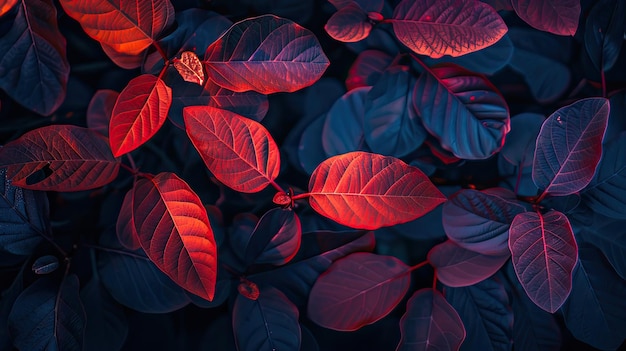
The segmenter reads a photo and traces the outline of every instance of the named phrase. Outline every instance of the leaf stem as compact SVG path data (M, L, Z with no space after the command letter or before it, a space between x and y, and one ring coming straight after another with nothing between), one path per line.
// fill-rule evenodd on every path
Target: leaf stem
M278 192L285 193L285 192L274 180L270 180L270 183Z
M304 193L300 194L292 196L292 200L297 200L307 198L310 196L310 193Z
M168 57L166 53L163 49L157 42L152 42L153 45L159 53L162 58L164 61L164 67L166 67L168 66L170 62Z
M429 261L427 260L424 261L419 263L409 268L409 272L411 272L418 269L423 267L429 264Z

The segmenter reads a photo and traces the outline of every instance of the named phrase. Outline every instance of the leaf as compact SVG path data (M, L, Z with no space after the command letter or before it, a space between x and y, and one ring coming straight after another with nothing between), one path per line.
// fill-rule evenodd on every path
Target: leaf
M290 261L296 254L300 247L302 230L299 219L295 212L289 209L285 210L280 208L276 208L269 211L263 215L250 235L250 238L245 249L244 260L247 264L264 264L283 265Z
M22 292L15 302L9 316L8 324L15 348L22 350L82 350L83 342L83 334L86 322L86 318L79 296L79 281L77 276L73 274L66 276L61 283L51 276L41 277Z
M565 215L555 210L551 210L545 214L530 212L519 213L514 219L511 225L509 241L513 265L517 276L528 296L535 304L544 310L553 313L560 308L569 295L572 288L572 273L578 257L577 246L569 221Z
M494 279L487 279L475 285L461 288L449 288L445 290L446 299L458 313L467 331L467 336L461 349L472 350L513 350L513 340L512 340L514 316L510 306L509 298L503 285Z
M255 300L248 299L242 295L238 295L235 301L233 309L233 328L238 351L274 350L299 350L301 342L301 330L298 322L299 312L296 306L278 289L271 287L267 287L260 290L259 297Z
M0 5L0 16L2 16L8 12L17 4L17 0L3 0L1 4Z
M569 35L574 36L577 30L579 17L581 11L580 0L510 0L515 11L520 18L533 27L537 29L559 35Z
M321 143L326 155L333 156L355 151L365 151L370 150L366 143L363 128L363 120L365 113L365 102L371 87L364 86L352 89L336 100L326 115L323 124Z
M308 317L317 324L323 327L340 331L353 331L379 320L391 312L405 295L410 284L410 267L393 256L386 256L369 253L354 253L333 263L328 270L317 279L310 293L308 304Z
M393 57L386 53L379 50L369 49L361 52L351 66L345 82L346 87L349 91L359 87L372 86L378 81L381 74L393 63Z
M374 12L379 12L383 10L384 4L384 0L327 0L332 4L339 10L353 3L357 4L362 8L367 11Z
M18 139L5 144L0 150L0 167L7 167L6 177L11 179L13 185L28 189L50 191L77 191L93 189L107 184L114 180L119 170L119 163L113 156L106 141L94 132L85 128L69 125L52 125L29 131ZM35 182L31 182L31 176L41 169L49 171L42 179Z
M586 21L584 36L585 47L588 54L595 66L600 70L607 71L611 69L617 61L619 56L624 38L624 27L626 20L626 8L623 1L613 0L601 0L596 3L589 14Z
M186 290L210 301L213 299L217 277L217 247L206 211L200 199L185 182L173 173L163 172L151 179L140 179L133 188L133 219L139 240L148 257L169 277Z
M95 1L85 0L60 0L61 5L68 15L79 22L84 30L89 36L116 51L122 53L130 55L139 55L147 48L169 27L174 23L174 9L169 0L141 0L127 1L99 0Z
M183 112L186 131L194 146L199 152L207 167L219 181L236 191L248 193L254 193L262 190L274 181L280 170L280 160L278 147L269 133L261 124L231 112L207 106L186 107Z
M131 190L125 194L116 223L116 232L119 242L126 248L133 251L142 247L136 230L133 216L134 200L134 192Z
M537 187L547 194L554 196L562 196L575 193L586 187L593 177L602 152L602 141L608 121L609 111L609 100L602 98L587 98L575 102L556 111L546 119L539 133L534 157L532 178Z
M493 8L479 1L433 0L417 1L403 0L396 6L391 21L395 34L400 41L416 53L434 58L438 58L444 55L457 56L480 50L497 42L508 30L506 24Z
M184 80L188 82L195 83L202 86L204 82L204 73L203 69L202 64L199 59L194 52L190 51L185 51L181 54L181 58L178 60L174 60L174 66Z
M493 188L482 191L464 189L454 194L443 207L443 226L448 237L458 245L468 250L488 255L509 255L508 245L509 227L515 216L528 210L521 202L517 201L514 193L504 188Z
M420 217L447 200L419 169L408 165L396 158L363 152L352 152L329 158L319 165L313 173L309 182L310 195L309 200L312 208L319 213L341 224L357 229L374 229L406 222Z
M403 157L416 150L424 141L428 134L424 128L416 112L412 107L411 91L415 88L414 79L406 67L393 66L387 69L368 93L365 102L365 111L363 127L365 139L373 152L398 157Z
M413 105L421 117L425 128L440 141L442 147L461 159L486 159L501 149L505 136L510 131L510 121L507 103L496 88L482 75L470 72L458 66L449 63L428 69L417 79L416 86L413 92Z
M465 339L466 333L462 322L458 314L455 310L438 291L431 289L420 289L408 300L405 314L400 319L401 339L395 351L435 350L458 350Z
M324 115L320 115L308 124L302 132L297 148L297 152L299 164L306 173L310 175L327 157L327 155L324 151L323 146L323 130L325 123Z
M433 247L428 254L428 261L435 269L437 273L437 279L449 287L462 287L476 284L490 277L500 269L511 255L489 256L467 250L450 241L446 241Z
M576 231L576 238L578 242L582 242L589 243L601 250L606 258L620 277L626 280L626 235L625 224L624 220L616 221L604 216L602 212L595 212L590 226L584 228Z
M100 89L95 92L88 106L86 120L88 128L108 138L109 133L108 131L111 118L114 107L119 94L118 92L108 89Z
M43 238L47 233L49 205L48 204L48 199L45 193L24 189L14 186L6 176L6 169L0 169L0 177L3 185L0 189L0 223L2 223L2 230L0 233L0 248L4 251L18 255L30 255Z
M57 257L52 255L45 255L36 259L32 266L32 270L35 274L42 275L48 274L54 272L59 266L59 262Z
M207 66L207 73L214 82L223 87L236 92L252 90L265 94L280 92L292 92L310 85L319 79L329 65L329 61L324 54L316 37L308 30L288 20L271 15L266 15L244 20L236 23L216 41L208 47L203 60Z
M131 54L120 52L105 44L101 42L100 44L105 54L117 65L122 68L127 69L134 69L140 67L144 61L144 54Z
M351 2L332 15L324 27L325 30L333 39L344 42L356 42L362 40L368 36L372 28L372 23L370 23L367 12L360 7L357 3Z
M513 165L523 168L532 166L536 145L537 136L545 119L545 116L537 113L522 113L511 117L511 131L507 134L505 142L500 154L507 161Z
M114 156L118 157L134 150L149 140L160 128L165 123L172 99L172 91L160 78L148 74L144 74L132 79L119 95L113 110L109 127L110 143Z
M11 16L4 16L0 22L4 29L0 35L0 52L4 53L0 61L0 87L12 98L25 107L41 115L50 115L59 108L65 98L70 67L66 55L66 40L58 29L56 8L51 0L36 1L32 0L23 0L17 6L17 14L11 24Z

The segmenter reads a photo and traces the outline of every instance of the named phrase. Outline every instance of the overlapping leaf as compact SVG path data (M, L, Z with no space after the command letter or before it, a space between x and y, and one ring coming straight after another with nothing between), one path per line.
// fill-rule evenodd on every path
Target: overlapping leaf
M302 230L299 218L294 211L277 208L269 211L263 215L250 235L245 249L244 258L245 262L249 264L260 264L265 263L277 265L281 265L290 261L296 254L300 247Z
M129 332L129 322L126 316L126 311L124 307L116 302L108 292L97 277L93 277L81 290L80 296L83 303L86 316L89 322L86 324L83 349L95 351L107 351L121 349Z
M108 136L109 135L108 131L113 109L117 100L119 93L113 90L107 89L102 89L95 92L88 106L86 120L88 128L104 136Z
M390 66L393 61L393 57L385 52L373 49L369 49L360 53L350 68L345 83L347 89L352 90L359 87L366 86L372 86L376 83L383 72Z
M324 27L327 33L334 39L344 42L356 42L362 40L368 36L372 28L372 23L370 23L367 12L360 7L357 3L351 1L347 6L343 7L333 14Z
M445 55L458 56L482 49L498 41L507 31L507 26L495 10L490 6L478 1L434 0L415 1L411 0L403 0L396 7L391 20L395 34L401 42L415 52L435 58Z
M354 228L373 229L411 221L427 213L445 201L445 197L418 168L410 166L396 158L363 152L352 152L329 158L319 165L313 173L309 181L310 201L312 208L321 214L337 222Z
M136 250L142 247L136 231L133 215L134 200L133 191L128 191L124 197L116 223L116 232L119 242L125 247L130 250Z
M12 184L20 187L37 190L58 191L75 191L86 190L100 187L114 180L119 170L119 164L113 156L106 141L96 133L86 128L68 125L53 125L33 130L0 148L0 167L7 167L7 178L12 179ZM31 176L42 169L50 172L41 179L31 179Z
M576 32L578 27L578 22L581 10L580 0L511 0L512 7L520 18L533 27L537 29L560 35L569 35L573 36Z
M184 109L185 128L194 146L200 154L209 170L214 174L217 179L234 190L249 193L258 192L274 181L280 171L280 160L278 147L267 130L259 123L238 115L234 113L208 106L188 107Z
M596 67L605 71L610 70L614 65L619 57L624 38L624 27L626 20L626 7L624 1L612 0L603 0L596 3L587 18L585 29L585 47L588 54Z
M17 0L3 0L2 4L0 4L0 16L4 15L5 14L9 11L17 4Z
M174 61L174 66L184 80L188 82L195 83L201 86L203 85L205 78L203 69L202 64L199 59L194 52L190 51L186 51L181 54L180 59Z
M316 37L308 30L291 21L271 15L266 15L244 20L235 24L215 42L208 47L204 57L208 74L213 81L223 87L236 92L252 90L265 94L280 92L292 92L310 85L319 79L329 65L329 61L324 54Z
M119 95L112 113L109 128L110 143L113 153L116 157L134 150L150 139L160 128L165 122L172 100L172 91L160 78L147 74L133 78Z
M142 247L150 259L175 282L187 290L208 300L213 299L217 277L217 249L206 211L199 198L185 182L172 173L161 173L151 179L140 179L133 188L133 222Z
M512 222L510 231L509 242L514 269L519 280L530 299L538 306L544 310L553 313L560 308L569 295L572 288L572 274L578 258L577 247L569 221L565 215L555 210L544 213L526 212L518 214Z
M354 151L365 151L369 149L365 142L365 137L363 131L363 118L365 114L365 102L371 87L359 87L349 91L339 99L337 99L328 112L323 122L321 143L326 155L333 156Z
M545 194L560 196L576 193L587 186L593 177L602 152L602 141L608 121L609 111L609 100L602 98L587 98L561 108L554 112L544 123L538 136L533 165L532 178L537 187Z

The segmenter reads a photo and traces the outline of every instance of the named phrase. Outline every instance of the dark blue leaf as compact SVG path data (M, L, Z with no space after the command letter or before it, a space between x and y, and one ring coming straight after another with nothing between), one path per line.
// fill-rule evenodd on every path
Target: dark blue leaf
M402 66L394 66L387 69L368 93L365 102L365 114L363 120L363 128L366 141L373 152L389 156L402 157L417 149L426 139L427 134L416 112L412 107L412 92L415 87L415 80L406 67Z
M589 247L581 246L579 250L579 263L575 269L573 277L573 285L569 298L563 306L562 310L566 325L575 338L602 350L616 350L626 338L626 298L626 282L614 272L612 268L597 250Z
M298 217L292 209L286 209L276 208L269 211L263 215L250 235L249 240L245 248L244 261L248 264L264 264L283 265L293 258L296 254L300 246L302 231L300 221Z
M15 302L8 319L9 330L13 338L14 346L21 350L35 351L40 350L74 350L79 351L83 349L83 337L86 319L79 295L79 281L77 275L68 275L59 284L58 279L52 276L45 276L40 278L22 292Z
M32 269L35 274L48 274L54 272L59 266L59 262L56 256L49 255L45 255L36 259L32 266Z
M626 279L626 221L621 220L617 221L606 217L598 213L594 213L591 224L575 231L576 240L588 243L600 249L617 273L624 279Z
M55 111L65 99L67 85L70 68L66 55L66 41L58 29L56 8L51 0L19 1L17 13L9 30L0 36L0 51L2 55L0 62L0 87L10 96L22 105L42 115L49 115ZM12 20L11 16L4 16L0 22L0 27L8 26L7 22Z
M363 130L363 118L365 114L365 102L371 87L360 87L349 91L336 101L326 115L322 132L322 145L325 152L328 157L354 151L371 151L365 142L365 138Z
M243 0L242 3L250 7L250 10L256 13L272 13L280 17L287 18L297 23L305 23L310 20L311 16L315 13L313 5L316 3L312 0L302 0L298 1L286 0Z
M95 351L121 350L129 330L129 325L124 307L115 301L95 275L81 290L80 294L84 307L88 322L85 330L84 350Z
M522 113L511 118L511 131L507 134L505 142L500 154L504 159L513 165L524 168L531 166L533 162L537 136L546 117L535 113Z
M382 51L373 49L369 49L360 53L350 68L345 83L348 90L352 90L359 87L372 86L377 82L382 74L393 62L393 57Z
M12 350L12 340L9 334L8 323L8 318L15 301L22 292L24 288L23 279L23 270L20 270L13 282L9 287L0 294L0 350Z
M19 255L26 255L30 254L36 245L40 243L46 233L48 224L47 220L48 212L48 200L45 192L35 191L19 188L12 185L10 181L6 177L6 168L0 169L0 180L4 184L0 189L0 223L2 223L2 231L0 231L0 248L5 251Z
M271 287L260 288L260 294L256 300L252 300L239 294L235 300L233 311L233 329L238 351L245 351L300 350L301 332L298 320L299 312L296 306L278 289Z
M509 298L502 284L491 278L471 286L459 288L445 288L446 299L455 309L459 314L467 332L467 338L461 346L461 350L479 350L483 351L494 350L512 350L513 345L512 340L513 315L510 305Z
M621 136L622 132L626 131L626 118L623 117L626 115L626 89L618 92L611 96L609 100L610 104L610 111L609 120L603 143L607 144L612 141L612 140Z
M498 172L503 178L499 186L506 188L515 192L517 195L522 196L533 197L537 195L538 189L532 179L532 166L520 169L507 161L502 157L498 157Z
M593 7L587 18L584 37L585 47L589 56L597 69L607 71L611 69L617 61L624 39L624 27L626 19L626 3L621 0L599 0Z
M249 213L239 213L234 217L230 232L228 236L229 242L235 254L241 261L245 261L245 256L246 248L250 240L251 235L255 228L259 220L259 218L253 214Z
M310 175L322 161L324 161L327 157L322 146L322 136L325 118L324 115L320 115L307 126L302 133L298 147L298 157L300 165L305 172Z

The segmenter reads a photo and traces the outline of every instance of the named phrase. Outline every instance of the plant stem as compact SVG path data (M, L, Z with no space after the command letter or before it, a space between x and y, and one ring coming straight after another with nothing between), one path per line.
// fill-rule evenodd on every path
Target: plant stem
M164 61L164 67L167 67L169 64L169 59L166 53L160 45L159 45L155 42L153 42L153 45L159 53L162 58Z
M292 196L292 200L297 200L307 198L310 196L310 193L304 193L300 194Z
M418 269L423 267L430 263L426 260L424 261L419 263L409 268L409 272L411 272Z
M285 193L285 192L274 180L270 180L270 184L279 192Z

